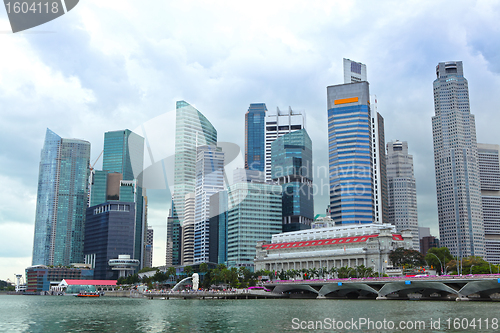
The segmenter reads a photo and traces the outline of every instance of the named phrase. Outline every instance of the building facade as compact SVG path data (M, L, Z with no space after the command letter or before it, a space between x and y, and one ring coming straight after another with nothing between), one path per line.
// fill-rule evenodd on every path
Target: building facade
M264 172L265 168L265 122L267 109L265 103L254 103L256 104L251 104L245 116L245 169Z
M500 153L500 145L488 144L478 144L479 170L480 174L481 190L484 224L485 240L486 260L491 263L500 264L500 161L499 157Z
M154 242L153 244L154 236L154 229L151 227L149 225L147 230L146 237L146 247L145 258L144 262L143 267L153 267L153 248Z
M272 167L271 148L272 142L282 135L289 133L293 131L302 129L306 127L305 114L300 111L293 111L290 106L288 111L281 111L278 107L275 113L269 112L266 117L265 138L265 181L268 182L272 180L271 171Z
M26 291L29 293L35 293L46 292L50 290L52 285L54 286L64 279L87 280L92 280L95 272L87 267L76 268L76 267L67 268L69 267L50 267L43 265L36 265L26 268Z
M85 240L84 252L85 258L85 263L91 266L94 270L94 278L102 280L112 280L118 278L118 272L113 270L108 263L110 259L116 259L120 255L128 255L132 256L134 252L135 226L135 202L130 202L117 201L115 202L109 202L87 208L86 213Z
M184 221L184 212L186 195L195 192L196 182L196 169L197 147L207 145L216 145L217 141L217 131L206 117L195 108L185 101L178 101L176 104L176 134L175 151L174 174L174 188L172 196L172 204L171 215L167 222L167 248L166 265L179 265L182 261L182 232L181 228ZM169 230L174 234L168 234Z
M312 142L306 130L300 129L286 134L276 139L272 144L272 169L271 176L272 180L282 186L282 208L283 232L295 231L300 230L309 229L310 225L314 218L314 208L313 191Z
M109 131L104 134L103 162L102 171L94 171L91 181L91 193L90 202L91 208L106 203L117 201L126 202L134 202L134 208L135 218L133 222L135 235L133 241L133 245L134 249L133 253L128 253L134 258L140 260L142 269L145 258L147 220L147 210L145 193L142 187L142 177L144 154L144 138L126 128L125 130Z
M388 194L386 174L385 139L384 119L378 111L378 104L376 95L370 95L370 106L371 120L372 142L373 144L372 161L374 197L374 223L386 223L388 211ZM366 66L367 65L344 58L344 84L367 81L367 71Z
M185 196L184 222L182 228L181 261L181 265L189 265L194 263L194 253L195 231L195 193L190 193Z
M224 190L224 153L221 148L214 145L209 145L205 146L197 147L196 169L195 206L194 243L194 263L209 262L210 240L210 227L209 223L210 215L210 197L217 192Z
M420 244L420 252L425 256L427 253L429 249L434 247L439 248L439 240L433 236L424 236L426 237L422 237L419 242Z
M439 225L440 242L441 246L448 247L452 255L460 257L477 256L485 257L484 230L479 173L475 121L474 115L470 114L468 83L463 74L463 65L461 61L439 63L436 68L437 79L433 82L435 114L432 118L433 138Z
M410 230L413 236L413 250L420 251L417 204L416 181L414 175L413 156L408 153L408 145L406 141L392 141L387 144L387 180L389 192L388 209L388 218L387 222L396 226L397 232L401 232L404 230Z
M228 197L227 256L228 267L246 267L253 269L255 254L255 244L259 241L271 242L272 234L282 233L282 203L281 186L263 183L237 183L229 186Z
M223 264L227 264L228 246L228 191L224 190L216 193L210 197L210 218L209 222L210 226L210 230L209 261L214 263Z
M351 224L374 223L374 196L372 178L373 170L372 165L371 116L369 102L369 82L363 82L331 86L327 87L328 103L329 176L330 182L330 198L329 213L331 218L338 224Z
M412 248L412 237L410 233L397 234L394 226L388 225L373 224L365 225L318 228L301 231L285 233L273 236L272 242L258 242L256 248L255 270L263 270L277 271L293 269L298 270L315 268L320 269L325 267L329 270L333 268L365 266L372 269L376 272L385 273L388 266L391 266L389 255L392 250L401 247L408 249Z
M90 142L74 139L63 139L51 130L47 129L43 148L41 152L39 171L32 264L37 265L66 265L83 262L83 249L85 218L85 210L87 206L88 180L90 173L89 165L90 155Z

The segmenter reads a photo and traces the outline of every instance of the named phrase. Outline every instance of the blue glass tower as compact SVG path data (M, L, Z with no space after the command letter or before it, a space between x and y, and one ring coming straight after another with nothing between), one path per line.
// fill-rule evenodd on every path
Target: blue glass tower
M141 261L141 266L143 261L144 247L146 227L145 215L145 205L143 196L142 181L142 176L144 153L144 138L129 130L122 130L106 132L104 136L103 165L103 171L95 171L93 178L91 196L91 207L113 201L128 202L135 202L135 221L131 222L135 225L134 249L133 253L126 253Z
M263 171L265 170L265 120L267 109L265 103L258 103L256 104L251 104L245 116L245 169Z
M90 150L90 142L74 139L63 139L47 128L44 146L41 152L38 187L32 265L66 265L83 262L83 247L85 216L87 202Z
M272 161L271 176L273 180L281 184L283 190L282 197L283 228L283 232L295 231L309 229L311 221L314 219L314 207L312 185L313 176L312 161L312 142L306 130L303 129L294 131L277 138L271 145L271 156Z
M369 102L369 83L363 82L331 86L327 87L328 104L329 173L330 185L330 215L336 224L361 223L372 223L374 219L374 196L372 178L371 117Z

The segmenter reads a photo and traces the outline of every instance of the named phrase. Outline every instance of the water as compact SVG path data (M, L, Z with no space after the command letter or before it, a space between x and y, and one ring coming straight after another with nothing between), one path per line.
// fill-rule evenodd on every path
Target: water
M500 319L500 302L460 302L426 301L326 300L275 299L259 300L156 300L106 297L88 299L72 297L52 296L18 296L0 295L0 332L249 332L287 332L308 331L341 332L351 331L360 332L401 332L398 328L400 321L409 322L424 321L425 328L406 330L410 332L489 332L496 331L492 325L495 319ZM374 329L363 327L356 330L328 329L332 318L345 322L365 318L374 322ZM394 329L376 329L377 320L381 325L385 318L387 326L391 320L395 325ZM431 317L433 321L440 319L441 329L430 328ZM300 330L300 324L304 329L311 325L310 320L317 330ZM453 329L454 318L459 318L457 324L459 329ZM475 318L476 329L469 326ZM480 330L477 319L482 319ZM450 330L446 321L450 317ZM489 328L485 328L487 318ZM316 321L321 321L323 330L320 325ZM464 324L469 324L466 330Z

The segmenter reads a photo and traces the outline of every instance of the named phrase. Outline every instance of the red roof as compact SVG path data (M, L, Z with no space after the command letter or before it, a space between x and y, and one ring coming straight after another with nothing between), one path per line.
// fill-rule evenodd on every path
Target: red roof
M373 235L369 235L355 236L339 238L327 239L313 240L293 242L264 244L263 247L267 250L273 250L289 248L308 247L313 246L336 245L348 244L353 243L366 242L370 238L375 238L379 235L375 234ZM393 234L393 240L399 241L403 240L402 236L398 234Z
M69 285L97 285L102 286L106 285L111 286L116 286L116 284L117 280L78 280L68 279L64 279L65 282Z

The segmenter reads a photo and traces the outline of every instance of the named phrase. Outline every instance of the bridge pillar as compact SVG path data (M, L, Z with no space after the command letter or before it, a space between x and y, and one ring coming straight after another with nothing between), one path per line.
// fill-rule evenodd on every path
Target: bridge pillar
M375 299L378 300L387 300L387 297L385 296L380 296L380 295Z

